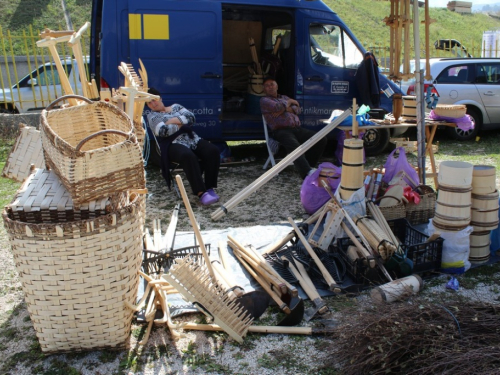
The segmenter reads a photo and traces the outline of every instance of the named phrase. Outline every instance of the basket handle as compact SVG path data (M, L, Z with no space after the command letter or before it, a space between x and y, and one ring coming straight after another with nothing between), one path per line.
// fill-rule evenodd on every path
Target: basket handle
M80 151L81 147L88 141L98 136L105 134L111 133L121 135L127 138L129 137L129 134L119 130L114 130L110 129L108 130L102 130L88 136L79 142L77 146L76 147L76 151Z
M86 102L90 104L94 102L93 101L83 96L72 94L74 95L67 95L60 97L56 99L47 106L46 109L48 111L52 109L58 102L65 100L69 98L73 98L81 100Z

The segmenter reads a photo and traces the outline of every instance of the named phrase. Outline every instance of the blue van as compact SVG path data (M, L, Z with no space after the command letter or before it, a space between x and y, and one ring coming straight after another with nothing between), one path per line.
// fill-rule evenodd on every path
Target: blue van
M193 111L197 120L195 131L204 138L213 141L264 139L259 103L262 92L259 82L265 74L275 75L280 92L296 99L303 106L302 125L318 131L335 108L344 110L352 106L352 99L359 96L356 79L356 71L366 52L351 31L333 11L321 1L259 0L93 0L91 33L90 72L101 87L117 88L125 83L118 67L121 62L131 63L137 70L141 59L147 71L150 86L159 90L165 103L178 102ZM365 133L365 150L368 155L380 152L388 145L390 135L388 130ZM381 108L371 113L381 115L392 110L392 101L381 94ZM380 73L380 86L390 85L394 92L400 92L399 88Z

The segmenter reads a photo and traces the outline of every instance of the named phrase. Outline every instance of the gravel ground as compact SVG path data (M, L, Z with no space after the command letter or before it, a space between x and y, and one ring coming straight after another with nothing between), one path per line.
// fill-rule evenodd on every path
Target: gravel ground
M331 355L326 348L335 343L335 337L267 334L248 334L243 343L239 344L229 338L225 333L192 331L185 331L178 340L174 340L168 329L163 325L155 326L146 345L138 345L145 332L145 326L134 322L127 350L112 351L104 350L80 353L44 356L41 352L24 302L23 293L10 250L5 230L2 226L0 230L0 261L3 265L0 271L0 352L4 359L0 369L0 374L156 374L265 374L284 373L307 374L341 374L334 369L321 369L321 364ZM214 221L209 217L217 207L203 207L197 204L195 196L191 196L192 205L202 230L286 223L289 216L297 222L307 217L300 203L299 196L301 182L293 167L289 167L259 190L251 195L219 221ZM459 276L460 290L456 292L444 288L449 276L443 275L426 281L422 296L430 299L446 297L448 293L458 293L474 300L499 304L500 288L500 269L497 264L493 266L484 266ZM166 188L156 168L148 168L147 228L151 230L153 219L161 219L163 232L167 228L173 208L180 200ZM262 174L263 156L259 154L256 162L229 166L221 171L218 191L223 203ZM325 298L332 312L332 321L341 325L343 311L347 308L365 308L372 303L367 291L357 296L342 295ZM270 308L256 324L271 325L277 321L276 308ZM190 231L191 227L185 211L179 218L177 229L181 231ZM180 319L200 321L203 317L200 313Z

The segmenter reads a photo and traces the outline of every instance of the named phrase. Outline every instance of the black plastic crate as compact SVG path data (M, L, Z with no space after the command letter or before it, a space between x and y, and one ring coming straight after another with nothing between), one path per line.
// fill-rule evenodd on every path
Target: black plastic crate
M371 269L367 263L367 260L363 258L359 258L355 260L351 260L347 254L347 250L349 247L354 245L350 238L339 238L337 241L337 250L341 259L343 260L346 266L346 271L347 273L355 284L367 285L372 284L378 284L380 280L380 275L378 271L378 267L372 268Z
M427 243L429 236L418 230L412 227L408 220L402 217L401 219L389 220L388 223L394 234L401 242L402 249L406 252L407 256L413 263L413 273L421 274L438 270L441 268L442 251L444 239L440 237Z

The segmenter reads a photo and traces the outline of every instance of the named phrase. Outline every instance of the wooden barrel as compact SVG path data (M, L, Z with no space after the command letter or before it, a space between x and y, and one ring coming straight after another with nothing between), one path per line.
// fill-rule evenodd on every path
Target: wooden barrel
M417 115L416 100L416 96L403 96L402 99L403 99L403 103L402 116L404 120L416 120Z
M472 232L470 235L470 248L469 261L472 263L479 264L488 262L490 257L490 231L485 231L481 232Z
M474 228L474 230L483 231L490 231L496 229L499 223L498 215L499 207L499 195L498 190L489 194L472 194L471 197L472 204L471 205L471 224Z
M444 161L439 164L438 180L439 188L441 185L456 188L467 188L471 187L472 183L472 179L473 165L469 163L465 162L457 161Z
M254 74L249 76L248 85L248 93L259 96L265 96L263 87L264 75L263 75Z
M472 191L473 194L487 194L492 193L496 191L496 169L494 166L484 165L474 165L473 169L472 186L473 190Z
M465 188L457 187L451 187L439 185L438 193L433 223L439 229L450 231L459 231L466 228L470 224L471 218L471 192L472 188L470 186Z
M340 195L343 200L349 199L353 193L364 186L363 139L346 139L344 143L342 163L342 170L340 184Z

